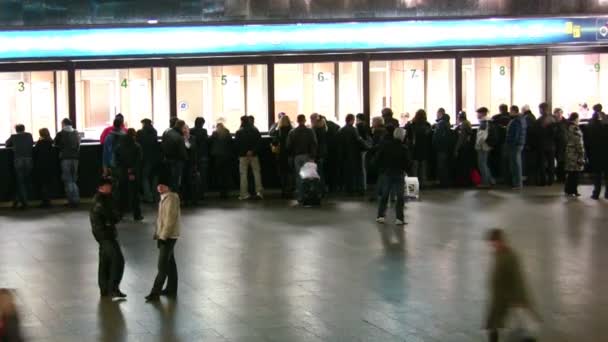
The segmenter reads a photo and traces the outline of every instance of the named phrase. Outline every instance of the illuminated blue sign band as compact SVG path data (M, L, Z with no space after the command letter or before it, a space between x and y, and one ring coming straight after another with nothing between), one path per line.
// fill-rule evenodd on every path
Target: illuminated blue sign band
M583 43L608 43L608 25L606 19L590 18L543 18L539 19L497 19L371 22L240 25L123 28L112 28L0 31L0 59L123 56L194 54L208 54L331 51L341 51L401 49L462 48L496 46Z

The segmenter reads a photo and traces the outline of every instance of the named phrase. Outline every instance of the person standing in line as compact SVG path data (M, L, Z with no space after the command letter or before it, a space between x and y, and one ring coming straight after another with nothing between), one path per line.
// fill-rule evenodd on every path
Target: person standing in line
M320 176L321 185L324 195L327 191L327 178L325 170L325 166L326 160L328 156L327 135L327 126L326 119L317 115L313 128L317 141L317 150L315 154L316 158L317 169Z
M385 126L387 126L391 125L396 128L399 127L399 122L398 120L394 118L394 114L392 109L390 108L385 108L381 110L381 115L384 120Z
M183 206L196 206L198 203L200 192L200 181L201 175L198 168L199 164L198 159L199 155L198 152L198 142L195 136L190 134L191 131L187 125L183 129L184 142L188 156L184 168L182 187L181 186L180 192Z
M357 175L359 180L358 182L360 189L363 193L367 193L367 181L368 177L367 170L367 157L368 151L372 144L372 135L370 126L366 120L366 116L362 113L358 113L356 116L356 127L360 137L361 137L364 147L361 152L361 166L357 169L358 173Z
M58 132L54 140L54 145L59 149L59 157L61 166L62 178L68 203L67 206L74 208L79 205L80 199L79 189L77 184L78 178L79 156L81 139L79 133L73 128L71 120L67 118L62 120L62 130Z
M565 159L565 165L564 165L566 173L565 192L566 196L572 196L579 197L578 189L579 177L580 172L584 170L585 164L585 153L583 139L583 135L579 127L579 114L575 112L570 114L568 121L566 140Z
M261 168L259 158L257 154L261 141L261 134L255 127L249 116L243 116L241 119L241 127L237 132L235 136L235 144L239 154L240 191L239 200L246 200L250 198L249 191L248 172L250 167L253 173L255 184L256 197L263 200L263 188L261 176Z
M150 119L143 119L141 122L143 127L137 131L137 141L142 150L142 167L140 180L143 196L143 201L146 203L154 203L156 199L155 192L157 180L157 173L161 157L160 145L158 139L158 132L154 127Z
M585 130L585 140L586 148L593 176L593 180L594 186L591 198L598 201L602 188L602 180L606 187L603 198L608 199L608 154L605 149L608 145L608 124L603 122L602 121L600 116L598 113L594 113Z
M207 131L204 127L206 120L202 117L197 117L195 120L195 127L190 130L190 135L196 139L196 150L197 170L199 174L199 190L195 195L194 202L204 201L206 191L208 190L209 170L209 136Z
M93 206L90 211L89 216L93 235L99 246L99 256L98 283L101 297L124 298L127 296L120 291L120 284L123 277L125 262L118 239L118 233L116 226L119 220L119 216L114 207L112 196L112 180L106 178L102 178L98 186L96 195L93 200Z
M114 129L105 139L103 144L102 155L103 176L108 177L113 180L113 190L112 194L116 208L118 209L122 220L122 215L126 209L126 204L128 201L127 184L125 184L125 179L121 173L122 171L117 162L116 150L119 150L122 143L126 135L122 129L122 121L119 119L114 119Z
M233 175L232 171L234 167L234 149L232 137L229 130L222 123L218 123L210 139L210 152L214 173L214 177L221 199L227 199L232 182L231 181Z
M539 186L550 186L554 183L555 165L555 156L556 148L557 128L555 118L552 116L547 103L540 103L539 108L540 116L538 120L538 132L540 159L540 169Z
M276 158L277 168L277 174L279 175L281 184L281 197L285 199L290 197L293 190L292 180L293 176L292 168L290 167L289 156L289 152L287 148L287 140L289 134L293 128L288 116L283 115L278 123L278 125L272 133L272 147Z
M34 142L31 134L25 131L25 126L21 124L16 124L15 129L16 133L10 136L7 140L5 144L7 148L12 148L16 183L16 196L13 205L13 209L26 209L28 206L28 192L31 182L31 177L33 166L33 148Z
M103 147L104 142L105 144L105 139L109 136L111 132L115 130L116 128L114 124L114 121L118 120L120 123L120 130L124 133L126 134L126 127L124 123L124 118L123 114L119 113L117 114L116 114L114 119L113 124L105 128L102 132L100 136L100 143Z
M338 133L338 143L339 151L338 155L340 159L341 174L343 189L348 195L354 195L358 193L358 185L357 170L361 164L361 153L362 140L355 126L355 116L349 113L346 117L346 125L340 129Z
M161 295L176 298L178 287L178 273L174 253L176 243L180 235L180 221L181 217L180 204L180 199L177 193L173 192L167 184L166 180L160 177L158 188L161 198L159 204L157 223L154 238L157 242L157 246L159 250L158 263L158 269L153 286L149 295L145 297L147 302L158 301ZM162 289L166 281L167 283L166 288Z
M554 118L556 122L556 158L557 162L556 171L556 177L558 182L565 182L565 171L564 167L565 163L565 158L566 140L568 125L568 121L563 115L563 110L560 108L556 108L553 113Z
M47 208L51 206L50 199L50 189L56 174L56 162L55 153L53 149L53 141L47 128L41 128L39 131L39 138L34 147L33 153L34 169L35 178L37 182L41 203L39 208Z
M405 136L405 131L401 128L390 125L387 128L387 139L379 148L375 156L375 162L383 180L381 184L381 193L376 222L381 224L385 223L385 218L388 202L390 197L396 197L395 207L396 215L395 225L402 226L407 224L404 219L404 197L405 173L409 166L409 154L406 147L403 143Z
M540 155L541 153L539 139L539 126L536 118L528 105L524 105L521 110L524 119L526 123L526 141L522 156L523 171L522 172L527 178L525 184L528 185L538 185L538 181L540 174Z
M499 107L499 113L493 116L492 117L492 121L497 129L497 133L499 133L497 144L490 153L490 168L495 176L499 174L502 178L504 183L508 185L511 183L509 148L505 143L506 133L507 127L512 118L510 115L509 107L505 104L501 104Z
M450 122L450 118L443 108L440 108L437 112L437 118L432 137L432 142L436 155L436 166L438 182L441 187L448 187L451 183L451 167L450 159L453 153L452 138L452 131Z
M183 170L188 156L184 140L183 132L186 125L183 120L176 120L174 125L163 134L161 145L163 156L164 167L169 171L169 183L168 185L172 191L177 192L181 190Z
M477 115L479 122L479 127L477 132L475 148L477 152L478 164L481 176L481 184L478 185L478 188L483 189L489 188L495 184L495 182L488 164L488 160L492 147L488 142L495 143L498 138L495 133L492 132L493 126L492 128L493 123L488 117L488 110L486 107L482 107L477 110Z
M492 248L494 255L494 262L490 271L489 284L489 304L486 317L485 328L487 329L489 342L499 342L499 329L504 329L506 320L513 309L524 309L533 315L536 319L540 320L539 316L532 306L529 298L522 268L518 257L513 250L508 244L502 230L500 229L491 229L486 236L486 240Z
M341 157L340 153L341 147L339 146L340 138L339 133L340 129L339 125L323 116L319 116L326 121L327 131L327 146L328 152L325 164L326 181L329 192L334 193L340 191L342 185L342 181L340 178L340 174L341 164L340 166Z
M300 170L304 164L312 160L315 160L318 143L314 131L310 128L306 127L306 116L302 114L297 116L298 126L290 131L288 136L286 145L287 149L294 160L294 170L296 179L297 199L300 203L302 200L302 191L301 186L302 180L300 176Z
M141 208L139 192L139 180L141 176L142 160L142 151L141 147L136 141L136 132L134 128L129 128L122 142L115 151L116 167L118 171L117 177L119 177L118 183L124 188L124 197L121 197L120 210L121 218L130 207L135 221L142 221L143 217L141 213Z
M472 149L473 145L473 132L471 124L467 117L466 112L462 111L457 114L457 126L455 130L458 138L457 139L453 154L455 165L456 180L458 185L465 186L471 186L471 171L473 168L472 156L473 152Z
M413 120L406 126L408 146L413 158L410 175L419 179L420 186L422 187L426 186L427 178L428 162L431 150L431 144L432 128L430 124L427 120L427 114L425 110L419 109L415 114Z
M279 127L281 121L283 117L287 116L286 113L283 112L279 112L277 115L277 119L271 126L269 130L269 134L270 136L274 136L276 133L276 131Z
M507 131L505 141L506 146L508 147L509 153L510 170L512 176L511 185L514 190L519 190L523 189L522 168L522 153L526 140L526 123L517 106L511 106L510 110L510 114L513 118L507 127Z

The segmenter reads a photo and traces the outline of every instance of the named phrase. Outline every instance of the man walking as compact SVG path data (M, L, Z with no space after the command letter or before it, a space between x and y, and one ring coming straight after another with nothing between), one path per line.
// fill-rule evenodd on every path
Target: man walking
M158 187L158 191L161 197L159 206L156 231L154 235L159 250L158 263L158 271L153 286L149 295L145 298L148 302L153 301L157 301L161 295L172 297L177 296L178 279L177 268L174 255L174 248L180 233L180 218L181 216L179 195L167 185L166 179L160 179ZM163 289L166 280L167 286Z
M31 134L25 131L25 125L19 124L15 126L16 134L11 135L6 142L6 148L13 148L14 165L16 184L16 197L12 207L15 209L26 209L28 206L27 200L28 194L28 189L31 183L31 175L33 167L33 148L34 142Z
M512 179L511 178L513 190L520 190L523 188L522 169L522 153L526 140L526 122L519 111L518 106L511 106L510 110L510 114L513 119L512 119L507 127L507 131L505 144L507 145L509 153L509 162Z
M314 131L310 128L306 127L306 115L300 114L297 118L298 126L290 131L287 138L286 147L290 154L294 159L294 165L296 177L296 187L298 194L298 201L302 200L301 184L302 180L299 173L302 166L309 161L314 160L317 147L317 140Z
M90 219L93 235L99 245L99 257L98 280L101 297L112 297L123 298L127 296L120 291L120 283L123 277L125 261L118 240L118 233L115 225L119 221L118 214L114 209L112 195L112 181L107 178L103 178L100 182L94 200L92 209L90 211Z
M61 165L62 174L62 178L69 207L77 207L80 201L79 190L77 183L78 177L79 155L80 145L81 141L78 132L73 128L71 120L67 118L62 120L62 130L58 132L54 140L54 145L59 149L59 157Z

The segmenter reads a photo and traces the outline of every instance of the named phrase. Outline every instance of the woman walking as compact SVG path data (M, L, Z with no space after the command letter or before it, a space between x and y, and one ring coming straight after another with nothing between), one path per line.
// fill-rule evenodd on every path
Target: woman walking
M566 139L565 160L565 169L566 173L565 192L566 195L576 197L580 196L578 189L579 176L580 172L584 170L585 162L585 154L582 133L579 127L579 117L578 113L571 113L568 119Z

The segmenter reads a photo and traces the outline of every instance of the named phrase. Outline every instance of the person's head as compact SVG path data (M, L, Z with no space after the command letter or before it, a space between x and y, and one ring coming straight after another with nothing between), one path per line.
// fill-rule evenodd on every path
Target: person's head
M117 118L115 118L113 122L113 127L114 131L120 131L123 125L123 121L121 119Z
M420 109L416 111L413 121L413 123L423 123L427 122L427 114L425 110L424 109Z
M303 114L299 114L297 117L297 122L299 126L305 126L306 122L306 116Z
M393 138L394 138L400 142L403 142L405 138L406 134L406 132L403 128L399 127L398 127L394 129L393 134Z
M346 115L345 121L347 125L353 125L355 121L355 116L353 114L350 114Z
M185 121L181 120L177 120L174 125L173 128L177 131L183 134L184 126L185 128L186 124Z
M388 137L395 138L394 135L394 131L395 133L396 127L393 125L389 124L385 126L386 130L386 134Z
M158 193L162 195L163 194L167 193L171 191L168 185L166 184L162 184L166 182L163 182L158 184L157 189Z
M119 113L115 115L115 119L117 119L124 123L124 117L122 113Z
M252 115L250 115L247 117L249 122L251 126L255 126L255 117Z
M131 141L135 141L136 139L137 132L136 131L134 128L129 128L127 131L127 136L133 140Z
M526 104L522 106L521 111L522 113L526 114L531 113L531 110L529 105Z
M364 114L362 113L358 113L356 116L356 121L359 125L359 123L364 123L366 122L366 118Z
M112 191L112 180L104 177L105 178L101 178L98 185L97 190L99 194L107 196L111 195Z
M191 138L190 137L190 129L188 125L184 124L181 130L182 135L187 139Z
M460 123L461 123L467 120L467 115L465 111L459 111L456 117L457 122Z
M539 114L542 116L548 115L550 112L549 108L549 104L545 102L544 102L540 104L539 105Z
M603 108L604 107L600 104L595 104L593 107L593 111L596 112L602 112Z
M553 112L553 114L557 119L561 120L563 116L563 110L560 108L555 108Z
M579 122L579 114L576 112L574 112L570 114L568 118L568 121L573 124L578 124Z
M316 120L314 128L315 127L317 128L326 129L327 127L327 123L325 118L324 117L320 117Z
M488 108L484 107L479 107L476 112L477 113L477 117L480 121L481 120L487 117L489 112Z
M437 110L436 117L438 120L443 118L446 113L445 109L441 107Z
M42 140L51 140L51 138L49 130L46 128L43 128L39 129L39 139Z
M179 119L178 117L172 117L170 118L169 127L171 128L175 127L176 123L180 120Z
M520 114L519 107L515 105L512 105L510 108L510 113L508 113L512 116L518 116Z
M215 131L219 136L224 137L228 135L229 133L229 132L225 127L223 122L219 122L216 124Z
M312 113L310 116L311 127L312 126L314 127L316 123L320 118L320 115L317 113Z
M377 129L383 127L384 125L384 120L381 116L377 116L377 117L372 118L372 127L373 129Z
M147 127L152 125L152 120L147 118L145 118L140 121L142 125L142 127Z
M249 116L244 115L243 117L242 115L240 119L241 125L242 128L250 126L250 121L248 117Z
M387 108L382 109L381 113L382 117L386 120L387 119L393 118L393 114L394 116L392 109L387 107Z
M17 124L15 127L16 134L17 133L24 133L25 131L25 126L22 124Z
M197 117L194 124L195 128L199 129L203 128L204 125L206 121L205 120L203 117Z
M499 113L502 114L508 114L509 112L509 108L506 104L503 104L499 105Z
M278 121L280 121L284 116L285 118L286 114L285 112L279 112L277 115Z
M291 124L290 120L288 116L285 115L280 118L278 125L279 128L286 128L291 126Z
M68 118L64 118L61 123L62 124L62 128L69 127L67 126L71 127L72 125L72 121Z
M486 234L486 240L492 247L495 251L499 251L505 248L507 245L503 230L498 228L496 228L489 230Z

